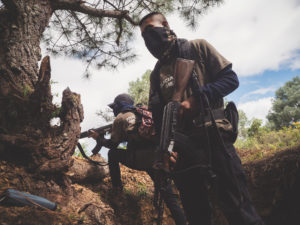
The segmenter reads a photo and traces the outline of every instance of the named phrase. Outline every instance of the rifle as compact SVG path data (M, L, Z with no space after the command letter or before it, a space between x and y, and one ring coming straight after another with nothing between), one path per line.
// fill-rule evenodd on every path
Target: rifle
M174 92L172 97L172 101L167 104L164 108L162 123L160 141L159 148L160 156L162 160L159 164L153 166L155 166L162 169L166 172L170 172L169 169L169 157L174 148L175 140L174 135L177 128L178 122L178 112L181 102L183 98L184 92L190 80L194 65L194 60L190 60L179 58L176 61L174 79L175 79Z
M84 138L89 137L91 133L89 132L92 130L98 133L100 138L99 139L99 140L105 137L103 136L111 132L112 128L112 124L109 124L98 128L92 129L89 130L81 133L80 135L80 139ZM79 150L83 156L85 158L92 163L102 166L106 166L107 164L108 163L103 163L93 160L86 155L80 143L78 141L77 146ZM100 141L96 140L97 144L96 145L93 149L92 152L99 152L102 147L102 143Z
M175 79L174 92L172 97L172 101L167 104L164 108L162 123L160 140L158 154L158 158L153 166L155 169L159 169L157 176L156 183L157 181L156 188L154 199L154 205L157 206L158 212L157 225L162 224L163 208L163 196L160 195L166 190L166 185L168 185L169 176L168 175L170 171L169 167L169 159L170 155L174 148L175 140L175 132L177 128L178 122L178 112L181 102L183 98L184 92L190 80L194 65L194 61L180 58L176 59L174 78Z
M88 137L90 135L90 131L93 130L99 134L99 135L103 135L103 136L107 133L111 132L112 126L112 124L109 124L98 128L92 129L89 130L81 133L80 135L80 139Z

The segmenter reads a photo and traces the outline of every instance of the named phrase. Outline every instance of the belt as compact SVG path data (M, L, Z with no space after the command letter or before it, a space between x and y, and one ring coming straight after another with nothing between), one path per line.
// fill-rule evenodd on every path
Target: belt
M212 118L211 119L210 113L208 113L204 115L202 114L198 115L197 117L193 119L193 123L196 127L203 126L205 123L210 122L211 122ZM224 109L215 109L211 111L213 112L212 113L215 120L224 119L225 117Z

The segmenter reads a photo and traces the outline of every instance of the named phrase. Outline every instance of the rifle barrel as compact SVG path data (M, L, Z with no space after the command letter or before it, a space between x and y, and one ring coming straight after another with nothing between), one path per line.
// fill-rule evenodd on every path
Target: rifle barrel
M110 132L112 128L112 124L110 124L97 128L88 130L88 131L85 131L80 134L80 139L83 138L84 138L88 137L90 133L89 131L92 130L93 130L101 135L101 134L105 134L106 132Z

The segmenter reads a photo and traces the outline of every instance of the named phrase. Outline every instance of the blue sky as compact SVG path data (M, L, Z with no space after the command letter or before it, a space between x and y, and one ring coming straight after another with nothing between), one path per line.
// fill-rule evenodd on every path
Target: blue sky
M218 7L211 8L206 14L200 17L197 29L193 30L187 27L178 15L166 15L171 27L179 38L193 39L202 38L207 40L226 58L233 63L233 68L236 72L240 80L240 87L226 98L230 100L234 100L240 109L244 111L249 119L254 118L265 119L267 114L271 107L271 102L276 90L286 82L296 76L300 76L300 0L225 0L223 4ZM94 70L92 78L88 80L81 78L86 66L79 60L62 57L51 57L52 79L58 83L52 86L52 91L60 96L54 100L60 103L62 91L67 87L81 95L81 99L84 109L85 118L81 125L83 130L104 125L104 121L97 117L95 112L100 109L105 109L107 104L111 102L117 94L127 91L129 82L137 79L148 69L152 69L156 61L147 50L137 27L135 38L130 42L138 57L133 63L122 66L116 71ZM43 55L47 54L43 49Z
M232 93L226 97L226 100L236 102L239 108L246 112L249 119L256 118L266 121L265 114L269 111L269 107L264 108L257 104L260 102L262 105L266 105L270 106L270 102L271 98L274 98L276 90L284 85L284 83L291 80L295 77L300 75L300 69L293 70L291 69L283 69L276 71L270 71L268 70L263 73L247 77L239 77L240 83L239 88ZM256 110L251 110L247 107L252 107ZM249 102L254 103L249 105ZM256 108L261 107L260 110Z
M251 101L261 99L259 98L274 97L275 95L275 91L280 87L286 82L292 80L292 78L300 75L300 69L296 70L285 70L284 69L277 71L266 71L262 74L260 74L248 77L239 77L240 84L239 88L228 96L228 100L232 100L239 104L243 103L243 102L251 100Z

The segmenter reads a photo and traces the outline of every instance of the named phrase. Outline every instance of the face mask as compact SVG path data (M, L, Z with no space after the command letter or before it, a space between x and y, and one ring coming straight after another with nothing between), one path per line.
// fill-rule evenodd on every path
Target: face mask
M120 102L116 102L113 108L113 112L115 117L121 112L127 111L131 110L135 108L133 104L126 102L122 101Z
M142 33L145 43L146 46L149 51L155 58L160 59L164 56L166 52L172 45L172 44L176 38L176 37L175 33L171 30L165 27L147 27L143 33Z

